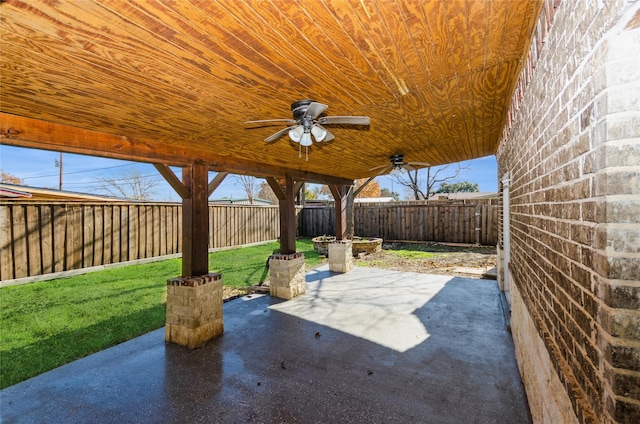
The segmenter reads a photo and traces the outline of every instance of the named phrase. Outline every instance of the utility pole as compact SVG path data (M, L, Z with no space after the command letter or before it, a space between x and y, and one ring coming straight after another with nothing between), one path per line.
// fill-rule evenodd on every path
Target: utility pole
M55 166L59 168L59 190L62 191L63 179L63 154L61 151L60 154L59 161L57 158L55 161Z

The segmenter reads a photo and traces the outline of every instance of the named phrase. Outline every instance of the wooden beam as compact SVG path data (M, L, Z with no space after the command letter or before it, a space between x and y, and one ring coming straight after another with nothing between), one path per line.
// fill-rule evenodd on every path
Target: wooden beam
M203 275L208 273L208 236L209 232L208 207L208 171L206 166L200 162L187 167L183 167L182 174L183 183L191 192L190 198L182 198L182 244L183 248L182 261L182 276L187 277Z
M342 240L347 239L347 197L350 186L342 185L328 185L334 198L335 204L335 222L336 240Z
M266 180L269 185L272 189L278 200L284 200L286 195L284 190L276 178L272 177L267 177Z
M211 170L243 174L284 176L288 170L287 168L233 158L204 151L181 144L179 149L168 144L146 139L136 138L96 131L35 119L0 112L0 144L64 152L147 163L157 163L176 166L190 166L196 158L200 160Z
M176 192L182 199L186 199L191 197L191 193L188 188L184 185L171 169L165 164L154 163L153 165L164 178L167 182Z
M0 144L78 154L147 163L162 164L169 166L190 166L196 158L207 166L209 170L262 177L273 176L283 179L288 172L298 181L303 181L327 184L350 184L350 180L338 177L302 171L292 170L284 167L244 160L205 151L181 143L179 149L172 145L142 138L137 138L91 130L0 112Z
M210 197L217 188L224 180L227 177L228 173L226 172L219 172L211 181L208 185L208 196L206 197Z
M358 197L357 196L369 183L375 179L378 175L374 176L373 176L368 179L354 192L354 197Z
M306 182L324 184L328 185L332 184L337 185L349 185L353 184L353 180L350 179L332 176L297 170L289 170L287 173L293 178L297 181L302 181Z

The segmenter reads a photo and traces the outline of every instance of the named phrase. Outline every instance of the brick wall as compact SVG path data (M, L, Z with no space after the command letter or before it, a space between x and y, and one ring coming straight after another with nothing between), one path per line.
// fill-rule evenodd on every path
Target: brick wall
M530 74L521 81L503 138L497 153L500 177L507 174L510 178L510 281L521 301L513 304L512 326L523 330L513 334L521 370L532 370L531 364L548 363L552 369L548 381L557 382L562 393L550 393L544 380L522 373L530 399L557 406L531 405L534 419L541 422L567 398L578 423L640 423L640 1L620 0L545 2L555 8L555 15L534 62L524 68ZM538 349L529 339L537 339L542 347Z

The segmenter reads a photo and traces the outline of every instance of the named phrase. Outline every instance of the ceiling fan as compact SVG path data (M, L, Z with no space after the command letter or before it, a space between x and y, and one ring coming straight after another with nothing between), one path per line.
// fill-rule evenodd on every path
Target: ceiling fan
M293 115L293 119L273 119L246 121L245 124L257 124L279 122L291 125L279 131L264 139L265 142L271 142L276 140L287 133L292 141L299 144L301 158L301 148L305 146L307 159L308 161L308 147L313 144L313 138L316 142L329 141L334 139L334 135L329 132L323 125L370 125L370 118L366 116L328 116L318 117L329 107L327 105L310 100L300 100L291 104L291 110Z
M377 175L382 175L387 173L391 171L399 171L403 169L410 171L416 169L420 167L427 167L431 164L424 162L405 162L403 154L396 154L389 157L390 163L391 164L378 166L369 169L369 171L373 171L378 169L382 169Z

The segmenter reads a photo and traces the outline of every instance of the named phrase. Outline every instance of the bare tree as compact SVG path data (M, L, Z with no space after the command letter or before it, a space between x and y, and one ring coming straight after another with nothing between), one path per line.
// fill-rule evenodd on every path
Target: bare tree
M431 194L434 190L435 186L449 180L457 178L461 171L470 169L466 167L462 167L458 164L456 170L451 170L447 173L449 165L435 169L428 167L424 169L415 169L404 172L396 173L392 174L398 183L408 188L411 192L415 200L419 200L428 199ZM426 169L426 178L423 183L420 172Z
M149 176L141 175L138 170L133 169L129 172L116 177L103 177L95 179L99 184L98 189L113 196L139 200L150 200L155 192L155 189L159 182L159 178Z
M236 179L246 193L248 199L250 204L253 204L254 199L259 189L259 185L256 177L252 176L244 175L237 175Z

